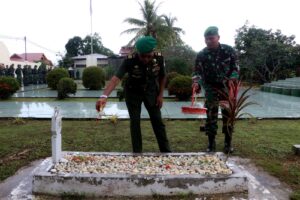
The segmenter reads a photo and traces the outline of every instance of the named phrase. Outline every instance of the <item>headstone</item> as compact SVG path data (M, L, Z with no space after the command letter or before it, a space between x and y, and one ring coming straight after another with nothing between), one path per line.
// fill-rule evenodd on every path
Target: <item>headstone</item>
M293 150L296 155L300 155L300 144L295 144L297 145L293 145Z
M62 117L58 108L56 106L54 110L54 115L52 116L51 127L52 139L51 137L52 143L52 157L53 163L57 163L60 161L61 157L61 137L62 121Z

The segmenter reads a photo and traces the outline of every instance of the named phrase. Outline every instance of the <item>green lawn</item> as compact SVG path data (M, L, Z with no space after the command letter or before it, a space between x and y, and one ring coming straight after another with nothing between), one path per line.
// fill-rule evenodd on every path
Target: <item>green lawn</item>
M300 159L292 153L291 149L293 144L300 142L300 120L265 120L253 121L242 120L237 123L236 132L234 138L234 145L237 150L233 155L247 158L251 158L255 163L293 188L294 192L294 199L300 199ZM21 167L34 160L46 157L51 155L51 146L50 120L25 120L23 125L21 119L16 120L0 120L0 181L12 175ZM114 125L108 121L101 121L98 125L95 120L89 121L80 121L64 120L62 133L63 137L63 150L70 151L117 151L124 152L131 151L131 147L129 129L129 121L123 120ZM186 120L188 121L182 121L175 120L171 121L166 121L166 125L170 141L173 151L178 152L192 152L205 150L207 140L204 134L199 132L199 124L204 122ZM146 120L142 122L144 152L158 152L157 144L151 128L150 122ZM221 151L223 147L223 135L218 133L217 140L217 150Z

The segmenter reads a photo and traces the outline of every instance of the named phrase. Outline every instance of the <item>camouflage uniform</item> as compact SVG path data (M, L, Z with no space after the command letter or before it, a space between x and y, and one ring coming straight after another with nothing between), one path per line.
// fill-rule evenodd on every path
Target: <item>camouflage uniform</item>
M219 95L218 90L222 90L226 89L225 85L229 79L236 79L240 76L238 75L239 69L237 63L236 53L233 48L229 46L224 44L220 44L218 48L213 50L206 47L201 51L197 55L193 77L194 82L196 82L204 88L206 100L205 105L207 109L207 116L205 128L206 134L208 135L209 139L214 141L215 136L217 133L218 125L217 127L218 114L219 102L223 98ZM222 131L225 135L225 147L231 145L231 139L228 134L233 131L231 127L227 127L227 115L226 111L222 108L222 112L223 126ZM214 149L216 144L209 144L214 145Z
M156 105L156 101L159 94L159 78L163 78L166 74L164 66L164 60L163 56L159 53L155 53L153 60L149 64L145 65L141 63L139 59L138 54L134 54L130 55L125 59L115 75L121 80L125 74L128 73L128 78L125 84L124 90L125 94L126 103L128 110L130 118L130 123L131 137L133 149L133 152L138 153L142 152L142 140L140 122L141 108L142 102L143 102L149 114L152 126L161 152L171 152L169 144L166 133L165 126L162 120L160 108Z

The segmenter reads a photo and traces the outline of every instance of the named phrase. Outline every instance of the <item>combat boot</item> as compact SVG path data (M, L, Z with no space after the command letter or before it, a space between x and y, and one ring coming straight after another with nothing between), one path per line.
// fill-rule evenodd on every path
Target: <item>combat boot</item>
M227 130L227 127L223 127L224 139L224 147L223 151L225 154L232 153L233 153L234 149L233 147L232 149L232 143L231 145L232 139L232 129L230 126Z
M216 134L208 134L208 146L206 150L206 152L210 153L211 152L215 152L216 148L215 135Z

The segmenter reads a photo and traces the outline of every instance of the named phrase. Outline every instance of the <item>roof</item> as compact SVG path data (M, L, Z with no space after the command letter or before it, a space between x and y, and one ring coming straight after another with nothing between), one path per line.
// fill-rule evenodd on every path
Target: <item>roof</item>
M123 55L127 55L131 53L132 53L132 52L134 49L134 47L127 46L123 46L122 48L121 46L121 50L120 48L119 54Z
M44 53L26 53L26 60L30 62L44 61L47 64L51 66L52 66L52 62L46 57ZM10 58L11 60L18 61L25 61L25 53L21 53L23 54L13 54Z

